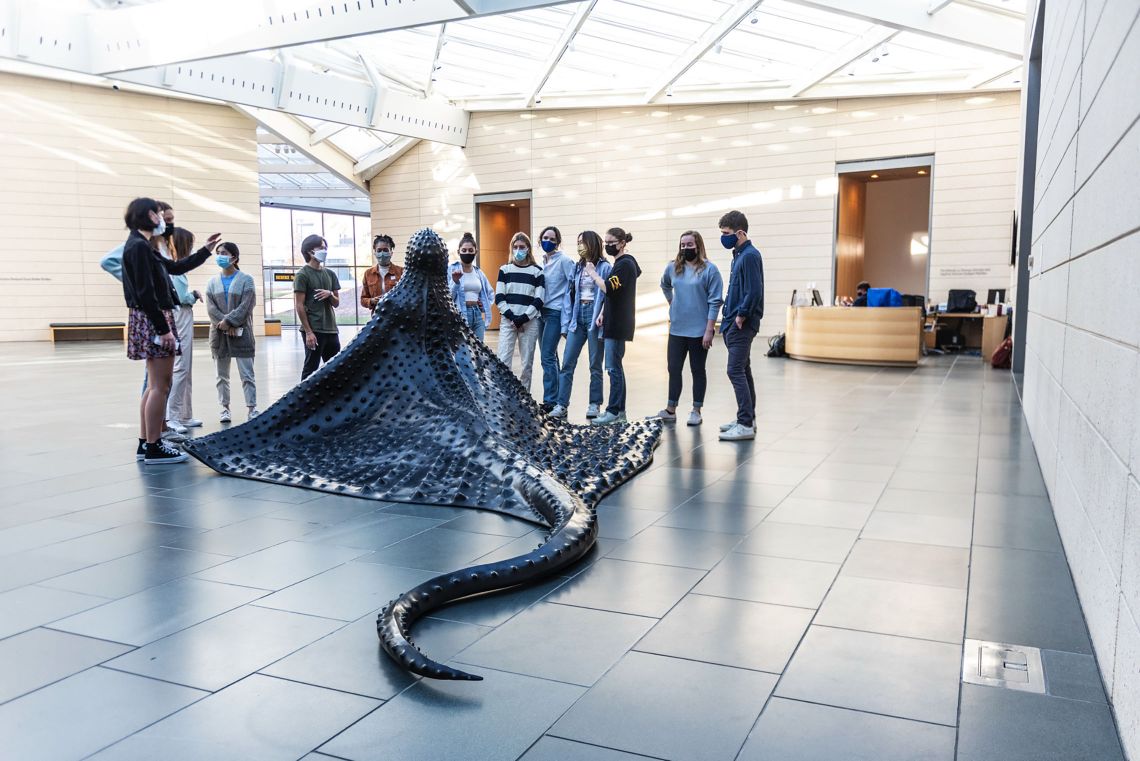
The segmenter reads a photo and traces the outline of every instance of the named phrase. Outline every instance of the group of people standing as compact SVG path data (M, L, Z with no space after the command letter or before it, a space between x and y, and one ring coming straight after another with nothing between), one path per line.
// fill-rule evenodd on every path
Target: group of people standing
M146 362L140 406L140 432L135 458L148 464L165 464L186 461L187 455L176 447L190 428L202 426L202 421L192 416L192 350L195 302L205 301L210 321L210 345L215 364L221 422L231 422L229 384L231 360L236 360L249 418L257 416L254 359L253 311L256 295L253 278L239 270L240 251L235 243L220 241L221 235L215 232L197 252L193 251L195 238L191 231L174 225L174 210L169 204L149 198L137 198L129 204L123 220L130 233L125 243L109 252L100 263L103 269L121 281L128 311L127 357ZM213 253L220 271L208 283L205 298L197 290L190 290L186 274L205 263Z

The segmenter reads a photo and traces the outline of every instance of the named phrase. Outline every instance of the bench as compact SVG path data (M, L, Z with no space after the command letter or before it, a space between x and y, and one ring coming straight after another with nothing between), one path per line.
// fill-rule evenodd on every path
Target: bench
M53 343L63 340L126 340L126 322L93 322L89 323L50 323Z
M209 337L211 323L207 320L197 320L194 322L193 333L193 337L196 339Z

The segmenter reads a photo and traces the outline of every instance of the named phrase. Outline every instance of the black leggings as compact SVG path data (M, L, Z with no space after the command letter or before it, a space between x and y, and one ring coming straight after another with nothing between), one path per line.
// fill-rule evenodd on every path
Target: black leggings
M702 339L669 334L668 340L667 356L669 379L668 406L677 407L682 389L682 377L686 355L688 356L693 379L693 407L698 408L703 405L707 384L707 378L705 368L708 352L702 345Z
M317 370L322 360L326 363L340 351L339 335L335 333L328 333L316 332L317 346L311 350L305 345L305 356L301 379L303 380Z

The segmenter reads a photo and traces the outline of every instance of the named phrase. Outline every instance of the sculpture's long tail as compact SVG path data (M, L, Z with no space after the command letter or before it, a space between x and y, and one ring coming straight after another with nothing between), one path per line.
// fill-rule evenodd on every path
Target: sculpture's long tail
M393 600L381 613L376 624L383 649L397 662L409 671L429 678L458 680L482 680L481 676L470 674L436 662L420 652L410 638L410 628L417 619L446 604L472 595L527 583L548 575L576 561L588 552L595 542L598 531L595 509L554 479L533 466L518 463L523 468L518 487L528 504L544 517L552 528L551 534L541 546L527 554L506 560L471 567L432 578Z

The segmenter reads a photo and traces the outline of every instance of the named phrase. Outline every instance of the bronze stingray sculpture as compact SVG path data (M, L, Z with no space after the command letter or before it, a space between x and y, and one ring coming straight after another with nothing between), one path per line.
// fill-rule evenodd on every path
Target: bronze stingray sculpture
M448 252L441 238L430 229L422 229L408 243L404 275L350 345L316 373L296 386L258 417L242 425L186 442L185 451L223 474L377 500L479 508L508 514L550 529L547 538L535 550L512 559L465 568L430 579L393 600L378 617L378 631L383 649L406 670L431 678L477 680L482 678L435 662L417 650L408 633L415 620L448 603L474 595L531 583L574 563L590 550L598 535L596 504L602 497L649 464L661 431L657 421L602 427L578 426L545 416L516 376L472 333L455 308L447 281Z

